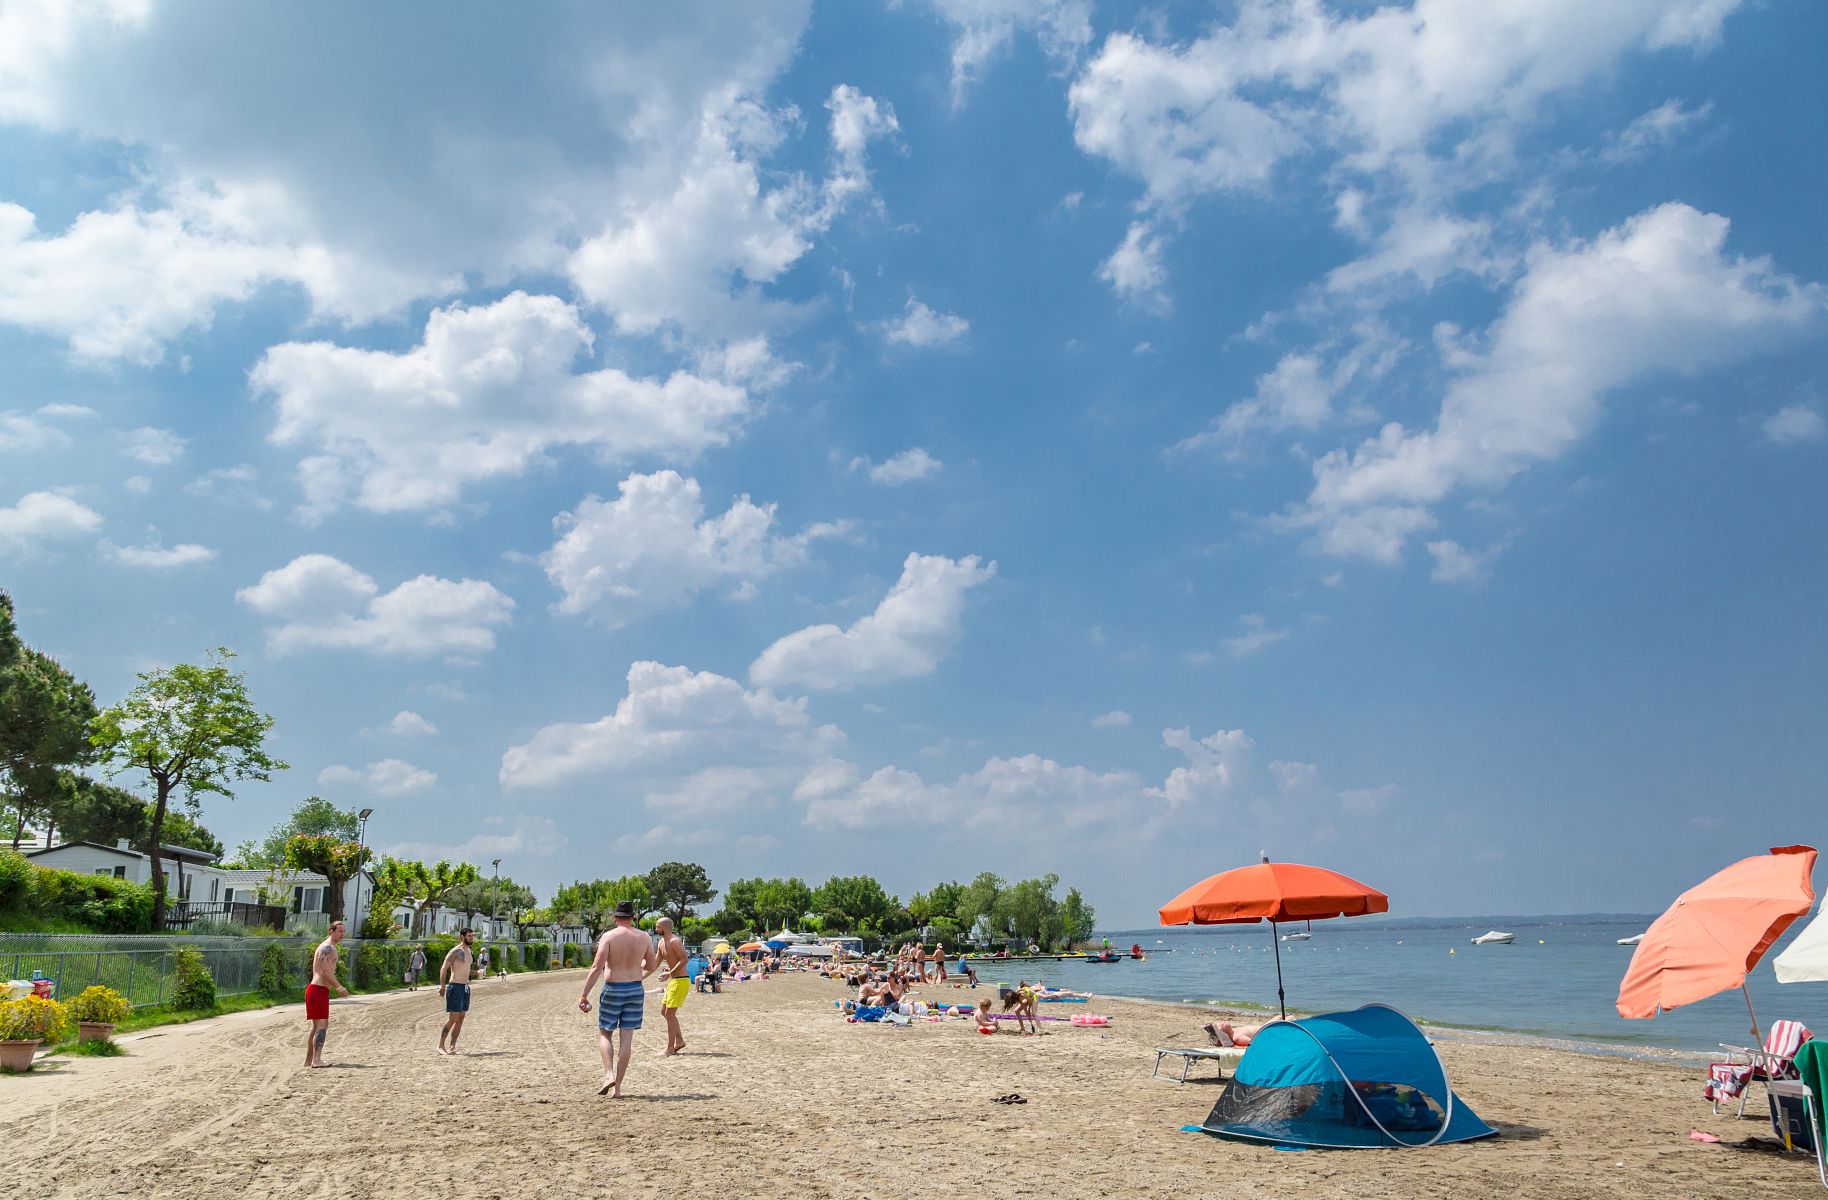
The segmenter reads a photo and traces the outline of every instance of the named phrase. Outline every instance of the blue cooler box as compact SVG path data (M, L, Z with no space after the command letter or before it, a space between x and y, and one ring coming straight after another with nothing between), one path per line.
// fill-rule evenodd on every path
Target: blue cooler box
M1814 1122L1809 1110L1811 1098L1805 1095L1804 1085L1798 1081L1772 1081L1768 1088L1768 1097L1774 1131L1788 1149L1811 1154L1815 1152Z

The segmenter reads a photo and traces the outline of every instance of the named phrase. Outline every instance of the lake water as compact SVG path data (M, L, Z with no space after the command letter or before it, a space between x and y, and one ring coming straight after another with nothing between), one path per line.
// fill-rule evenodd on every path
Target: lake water
M1648 1048L1714 1051L1720 1043L1745 1044L1750 1034L1745 1002L1736 990L1645 1020L1624 1020L1614 1011L1617 989L1633 951L1616 940L1644 932L1652 916L1584 920L1514 916L1444 920L1314 922L1309 942L1280 942L1284 983L1291 1011L1318 1012L1348 1009L1373 1001L1391 1004L1419 1021ZM981 979L1003 983L1022 978L1108 995L1177 1002L1275 1008L1276 974L1268 925L1100 932L1119 948L1140 942L1150 956L1142 962L975 963ZM1748 981L1762 1029L1780 1017L1798 1019L1819 1033L1828 1034L1828 983L1778 984L1769 963L1808 921L1802 920L1767 955ZM1517 934L1512 945L1474 946L1470 940L1492 928Z

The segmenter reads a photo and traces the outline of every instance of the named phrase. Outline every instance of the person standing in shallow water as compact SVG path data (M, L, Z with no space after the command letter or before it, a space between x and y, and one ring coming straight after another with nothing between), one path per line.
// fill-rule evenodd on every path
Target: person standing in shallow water
M460 934L460 942L447 953L440 970L440 994L445 1000L447 1019L441 1031L438 1052L445 1055L455 1055L459 1035L470 1006L470 981L474 957L471 949L474 939L474 929L464 928Z
M328 1067L322 1056L329 1020L329 992L332 987L345 998L349 993L335 975L338 962L338 945L345 932L345 924L341 920L331 923L327 938L315 950L312 961L312 978L305 991L306 1018L312 1025L308 1032L305 1065L311 1068Z
M643 981L657 969L660 959L651 938L635 926L633 901L620 901L614 912L614 926L600 937L592 966L578 1001L580 1011L590 1011L590 992L600 978L605 980L598 1002L598 1041L605 1074L597 1094L622 1099L622 1085L632 1051L633 1034L642 1024L644 1002Z

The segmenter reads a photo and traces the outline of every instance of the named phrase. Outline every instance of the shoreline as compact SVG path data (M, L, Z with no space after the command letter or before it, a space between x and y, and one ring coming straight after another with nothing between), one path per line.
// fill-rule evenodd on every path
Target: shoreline
M1552 1035L1503 1027L1472 1027L1438 1023L1406 1013L1431 1039L1440 1034L1441 1040L1561 1051L1581 1055L1680 1066L1705 1064L1718 1059L1718 1053L1661 1046L1640 1047L1622 1043ZM1275 1009L1232 1002L1176 1001L1085 991L1084 995L1101 1002L1141 1005L1171 1011L1184 1011L1268 1021L1278 1016ZM1303 1009L1291 1009L1291 1019L1315 1015Z

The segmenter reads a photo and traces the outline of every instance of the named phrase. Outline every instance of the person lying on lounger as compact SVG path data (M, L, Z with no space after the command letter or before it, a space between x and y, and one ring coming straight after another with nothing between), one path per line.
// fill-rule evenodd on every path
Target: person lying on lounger
M1243 1048L1249 1046L1256 1035L1261 1031L1262 1025L1252 1025L1236 1026L1227 1022L1217 1022L1204 1027L1214 1045L1223 1048Z

